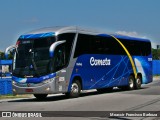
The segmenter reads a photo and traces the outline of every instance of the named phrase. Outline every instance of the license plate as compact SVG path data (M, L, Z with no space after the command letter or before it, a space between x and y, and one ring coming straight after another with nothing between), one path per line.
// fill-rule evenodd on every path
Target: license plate
M25 89L25 92L33 92L33 89Z

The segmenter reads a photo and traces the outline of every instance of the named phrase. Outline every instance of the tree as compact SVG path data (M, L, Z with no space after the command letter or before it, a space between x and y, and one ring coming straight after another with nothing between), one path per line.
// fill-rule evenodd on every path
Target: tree
M0 58L1 60L5 60L6 59L5 56L4 52L1 52L0 50ZM13 59L13 53L10 52L8 56L8 59Z
M153 60L160 60L160 49L153 49L152 47L152 52Z
M4 56L4 52L0 52L0 58L2 61L5 57Z

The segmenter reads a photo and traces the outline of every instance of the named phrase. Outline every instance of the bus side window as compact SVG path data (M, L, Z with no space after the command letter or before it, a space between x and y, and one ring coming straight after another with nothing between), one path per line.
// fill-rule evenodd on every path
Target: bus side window
M75 35L75 33L63 33L59 35L58 35L57 39L58 37L58 41L65 40L66 40L65 47L66 51L65 52L65 65L66 67L69 63L70 58L72 51L72 46L74 41Z
M54 55L55 59L55 63L54 63L56 70L58 70L62 69L65 65L65 45L63 44L61 45L60 45L56 48L55 53L55 57Z

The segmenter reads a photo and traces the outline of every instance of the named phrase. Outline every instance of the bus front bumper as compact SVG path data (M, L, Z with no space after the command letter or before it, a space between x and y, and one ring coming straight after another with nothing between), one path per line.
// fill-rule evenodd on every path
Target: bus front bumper
M35 84L31 83L15 83L14 80L12 84L13 94L49 94L58 93L56 90L56 84L55 79L51 79L46 82L39 83Z

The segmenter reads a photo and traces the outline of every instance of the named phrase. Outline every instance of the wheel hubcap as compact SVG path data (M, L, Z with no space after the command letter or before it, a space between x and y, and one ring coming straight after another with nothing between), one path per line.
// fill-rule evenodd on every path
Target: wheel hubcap
M139 78L137 78L136 83L137 83L137 87L140 88L141 86L141 79Z
M132 79L130 79L129 84L130 88L133 88L134 84Z
M137 79L137 84L140 85L141 83L140 79L138 77Z
M77 84L75 83L73 83L71 87L72 94L73 93L78 93L79 89Z

